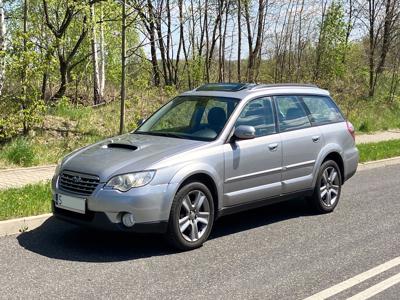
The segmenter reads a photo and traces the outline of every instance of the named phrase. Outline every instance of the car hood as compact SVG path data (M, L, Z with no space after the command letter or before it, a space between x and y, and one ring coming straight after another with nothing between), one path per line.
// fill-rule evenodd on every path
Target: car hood
M62 170L67 170L82 173L90 174L99 176L101 182L104 182L114 175L150 169L153 164L158 162L163 159L203 145L205 142L192 140L139 134L126 134L124 135L111 138L81 149L66 157L62 165Z

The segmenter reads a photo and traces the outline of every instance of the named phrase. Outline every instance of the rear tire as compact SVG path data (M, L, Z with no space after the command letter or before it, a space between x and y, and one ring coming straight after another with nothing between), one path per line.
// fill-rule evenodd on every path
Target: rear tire
M207 186L199 182L190 182L180 189L175 196L172 205L169 220L168 229L166 235L167 241L180 250L191 250L202 246L209 236L214 222L214 208L212 195Z
M335 161L329 160L323 163L320 168L317 179L314 191L312 196L307 199L312 209L318 213L329 213L333 211L337 205L339 201L341 193L342 179L340 169Z

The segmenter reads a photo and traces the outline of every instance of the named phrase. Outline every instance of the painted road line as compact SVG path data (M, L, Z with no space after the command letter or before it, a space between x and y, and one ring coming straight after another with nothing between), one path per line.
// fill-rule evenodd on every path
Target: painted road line
M363 300L368 299L381 292L399 283L400 283L400 273L397 274L379 283L374 285L367 289L347 299L348 300Z
M315 294L305 299L306 300L319 300L326 299L341 292L362 282L388 270L399 265L400 265L400 256L389 261L375 267L369 270L355 276L351 278L333 286Z

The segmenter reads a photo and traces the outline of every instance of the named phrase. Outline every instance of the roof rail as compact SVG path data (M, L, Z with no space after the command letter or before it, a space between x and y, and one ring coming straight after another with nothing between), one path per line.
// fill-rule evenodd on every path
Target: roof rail
M195 89L197 91L219 91L234 92L238 91L255 86L255 84L243 83L207 83Z
M280 83L276 84L258 84L254 86L249 88L251 90L255 90L267 88L286 87L309 87L318 88L318 86L314 84L310 84L292 83Z

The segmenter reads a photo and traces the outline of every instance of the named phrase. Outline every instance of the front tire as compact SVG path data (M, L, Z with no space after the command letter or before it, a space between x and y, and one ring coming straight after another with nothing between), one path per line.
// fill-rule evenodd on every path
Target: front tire
M201 247L203 243L207 240L212 228L214 220L214 208L212 195L207 186L199 182L190 182L181 188L175 196L172 205L170 214L167 234L166 236L168 241L175 247L181 250L189 250Z
M314 191L312 196L308 199L310 204L315 211L319 213L328 213L333 211L337 205L339 201L341 193L342 179L340 169L335 161L329 160L323 163L320 168L318 175L317 180Z

